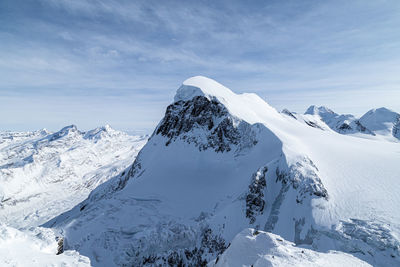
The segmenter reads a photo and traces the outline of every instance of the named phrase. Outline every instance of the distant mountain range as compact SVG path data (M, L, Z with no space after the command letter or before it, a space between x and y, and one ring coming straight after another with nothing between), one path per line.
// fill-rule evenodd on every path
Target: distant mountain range
M124 170L130 164L147 140L147 136L130 136L122 132L114 130L108 125L85 132L79 131L76 126L72 125L53 133L45 129L33 132L0 132L0 220L12 226L36 226L71 208L86 198L90 191L100 184Z
M322 106L318 107L314 106L310 106L304 114L298 114L285 109L281 112L312 127L318 128L322 130L330 129L342 134L355 134L360 133L371 136L366 136L359 135L359 137L365 137L376 136L380 139L384 139L397 142L400 141L400 114L386 108L373 109L369 111L360 118L357 118L350 114L340 115L326 107Z

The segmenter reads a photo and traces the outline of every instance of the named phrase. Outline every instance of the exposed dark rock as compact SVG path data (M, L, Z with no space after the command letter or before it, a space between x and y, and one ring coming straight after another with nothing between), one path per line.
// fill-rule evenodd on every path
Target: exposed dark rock
M375 133L374 133L361 124L361 123L358 119L356 122L355 120L356 127L357 125L357 130L360 132L368 134L376 136L375 135Z
M310 121L305 121L306 124L311 127L319 129L324 130L323 128L314 122Z
M179 138L189 143L193 143L198 147L200 151L211 148L218 152L229 152L233 147L238 145L243 137L239 129L238 124L246 122L235 123L235 119L219 101L211 100L203 96L195 96L192 100L186 101L179 101L174 103L167 107L166 113L162 121L156 129L154 134L163 136L167 138L165 145L167 146L172 142ZM251 141L253 146L258 142L250 135L245 137ZM193 132L198 129L200 132Z
M222 237L213 234L211 229L207 228L203 233L203 237L201 243L201 249L207 250L209 254L217 254L217 255L221 254L225 251L227 247L225 241Z
M30 195L26 197L17 199L12 199L14 198L9 197L5 199L0 200L0 207L8 205L9 206L15 206L19 203L29 202L33 198L39 197L42 194L38 193L36 194Z
M265 204L264 195L264 190L266 186L266 180L265 176L268 170L268 167L261 167L257 172L253 174L251 182L249 186L249 191L246 197L246 217L250 219L250 224L254 223L257 215L262 214L264 209Z
M285 109L284 110L283 108L282 113L291 117L297 120L296 116L291 112L289 110Z
M392 133L394 137L400 140L400 115L397 120L397 124L396 122L395 125L394 125Z
M199 245L191 248L172 250L162 254L152 255L147 256L142 258L141 262L138 266L172 266L176 267L183 266L195 267L200 266L207 266L208 261L209 261L213 258L217 257L225 251L228 246L226 245L225 241L222 237L213 234L211 229L207 228L203 232L201 236L201 241Z
M64 239L65 238L59 237L57 241L58 241L57 253L56 255L62 254L64 251Z
M345 123L344 123L340 125L339 130L344 131L348 130L352 130L351 126L349 124Z
M126 184L129 179L133 177L137 178L138 177L142 175L144 171L142 168L141 159L141 153L139 152L134 162L131 167L130 167L128 172L124 176L125 172L124 171L122 175L121 173L121 177L118 183L116 190L120 190L125 187Z

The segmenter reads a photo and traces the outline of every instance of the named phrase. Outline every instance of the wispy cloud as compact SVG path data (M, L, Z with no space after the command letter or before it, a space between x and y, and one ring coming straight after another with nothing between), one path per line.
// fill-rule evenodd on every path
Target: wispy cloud
M43 106L28 105L22 98L28 96L38 100L55 101L60 105L74 100L75 109L86 109L85 100L106 105L107 100L120 105L111 104L115 111L112 116L99 115L98 122L120 121L119 112L139 114L146 119L126 122L125 128L144 128L144 121L151 121L153 126L162 115L162 108L157 109L155 105L165 106L171 99L180 82L190 76L201 74L214 78L238 92L249 91L257 92L279 108L284 107L300 111L310 104L329 104L342 111L360 113L371 107L385 105L400 111L398 100L399 85L400 37L397 32L400 25L400 4L396 1L254 1L247 3L240 1L123 1L79 0L42 0L36 3L29 1L17 3L9 0L0 3L0 97L16 104L20 98L21 105L7 106L7 111L14 115L20 107L32 115L32 126L39 114L43 116ZM65 113L49 112L49 120L62 120L81 119ZM25 117L15 115L13 119L23 126ZM89 121L81 122L88 129L94 125ZM339 100L357 98L357 106L351 100ZM15 127L5 123L3 127Z

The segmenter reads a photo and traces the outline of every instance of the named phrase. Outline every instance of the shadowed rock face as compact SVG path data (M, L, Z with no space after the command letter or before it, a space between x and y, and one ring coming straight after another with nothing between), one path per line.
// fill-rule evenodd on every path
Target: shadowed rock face
M322 130L324 130L323 128L314 122L310 121L305 121L305 122L308 126Z
M213 149L217 152L229 152L233 146L238 145L242 137L239 124L248 124L240 120L237 124L236 119L230 115L226 108L222 104L215 100L210 100L203 96L195 96L192 100L186 101L178 101L168 106L165 116L154 133L168 138L166 146L179 137L189 143L193 143L198 147L200 151L205 150L209 148ZM195 130L200 130L197 135ZM254 146L257 142L253 140Z
M347 123L344 123L340 125L339 130L352 130L351 126Z
M394 126L393 129L392 133L393 131L393 136L398 139L400 140L400 115L397 120L397 122Z
M266 181L265 176L268 170L268 167L261 167L257 172L253 174L251 183L249 186L249 191L246 197L246 217L250 219L250 224L254 223L257 215L262 214L264 209L265 204L264 195L263 191L266 186Z
M364 127L358 119L356 122L355 120L356 128L359 132L360 132L368 134L375 136L375 134L365 127L365 125Z
M204 228L199 237L200 241L197 245L190 247L182 248L173 250L173 249L161 254L151 254L151 253L147 256L139 258L131 257L129 259L131 262L132 266L203 266L207 266L207 256L213 255L215 257L221 254L226 250L229 245L225 243L225 240L220 236L214 234L210 228ZM134 256L134 251L131 252Z
M283 109L282 112L282 113L291 117L297 120L296 116L292 113L294 112L292 112L287 109Z

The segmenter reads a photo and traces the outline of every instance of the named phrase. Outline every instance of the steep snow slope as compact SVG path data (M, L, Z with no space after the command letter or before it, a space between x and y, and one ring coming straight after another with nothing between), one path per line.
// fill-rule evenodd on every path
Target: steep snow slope
M265 232L252 229L245 229L235 237L227 250L215 260L207 265L210 267L214 266L219 267L233 267L252 266L256 267L273 266L285 267L288 266L319 266L323 267L336 266L372 266L367 263L362 261L351 255L339 252L330 251L326 253L317 252L305 247L296 247L294 243L286 241L280 236Z
M214 81L204 77L194 77L185 81L178 90L173 104L168 107L165 115L129 170L124 172L96 188L86 200L71 210L46 223L46 227L55 227L65 238L65 248L77 250L90 258L94 266L171 264L202 265L215 258L227 248L230 241L245 228L251 227L278 234L287 240L300 244L307 244L313 249L320 252L340 249L374 265L398 265L400 257L399 247L400 199L398 182L400 170L400 148L398 143L363 139L313 128L278 112L255 94L236 94Z
M80 132L74 125L66 127L55 133L51 133L45 130L25 133L6 132L0 134L0 221L18 228L38 225L71 208L87 197L91 190L100 184L118 174L128 166L145 143L147 138L138 136L131 136L113 129L108 125L86 132Z

